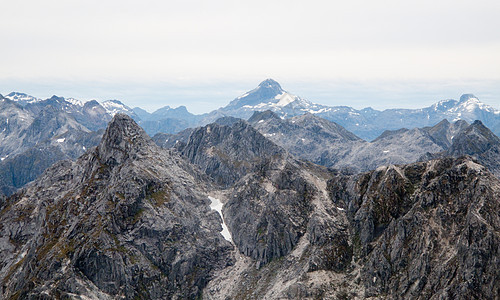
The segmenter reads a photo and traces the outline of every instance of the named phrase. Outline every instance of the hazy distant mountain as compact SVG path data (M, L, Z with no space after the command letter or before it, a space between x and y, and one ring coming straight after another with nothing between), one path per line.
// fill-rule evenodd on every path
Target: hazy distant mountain
M151 114L147 111L139 107L135 107L131 110L142 120L148 120Z
M283 90L277 82L271 79L267 79L259 84L257 88L246 93L232 101L226 106L210 113L204 119L203 123L210 123L223 116L232 116L247 119L256 111L271 110L284 119L307 113L313 114L336 123L365 140L373 140L386 130L394 130L402 128L418 128L435 125L445 118L451 121L464 120L471 123L475 120L480 120L500 136L500 111L479 101L474 95L468 94L461 96L460 100L443 100L429 107L418 109L389 109L380 111L369 108L359 110L346 106L336 106L332 107L313 103Z
M157 133L176 133L187 128L197 126L202 117L202 116L191 114L184 105L176 108L172 108L168 106L165 106L151 113L150 113L145 110L138 107L134 108L133 110L140 119L139 125L144 128L147 133L151 136L155 135Z
M76 159L88 149L98 144L102 132L91 131L90 127L94 130L100 129L100 124L105 124L110 117L99 103L92 101L85 103L72 99L68 100L54 96L46 100L28 101L24 103L6 98L0 99L0 189L4 194L9 194L39 176L48 167L55 162L64 159Z
M24 106L30 103L33 103L41 101L42 100L24 93L16 92L12 92L3 97L5 97L5 98L13 101L23 106Z
M500 138L497 136L480 121L475 121L472 125L465 126L452 137L452 142L446 150L438 153L428 153L422 156L420 160L425 160L446 157L460 157L466 155L472 156L478 162L486 167L495 175L500 178Z
M128 115L134 119L134 120L139 121L140 117L136 115L135 111L118 100L108 100L101 103L101 105L106 109L107 113L113 116L118 113L122 113Z
M306 112L313 113L319 113L324 107L310 102L297 96L291 94L283 90L278 82L271 79L267 79L258 85L258 87L240 96L232 101L226 106L208 114L203 122L212 122L223 116L230 116L247 119L252 115L254 111L261 111L270 110L276 113L282 117L291 117L303 114Z
M500 135L500 110L480 102L478 98L471 94L462 95L459 100L443 100L431 106L418 109L389 109L381 111L375 110L370 107L358 110L348 106L328 106L314 103L283 90L279 83L271 79L266 79L254 89L236 98L226 106L202 115L195 115L186 110L185 106L174 108L167 106L161 108L152 113L138 107L132 109L117 100L109 100L102 103L98 109L96 100L84 103L76 99L52 98L44 101L22 93L12 93L5 97L23 106L36 110L48 103L55 106L59 106L71 114L81 123L91 130L96 130L104 127L113 115L118 112L125 113L133 118L152 136L157 133L176 133L184 129L191 127L203 126L223 117L229 116L246 119L252 116L254 111L272 111L282 118L289 118L307 113L315 115L336 123L361 138L370 141L378 137L386 130L397 130L401 128L421 128L434 125L444 119L454 122L459 120L463 120L471 123L476 120L480 120L497 135ZM55 103L58 99L62 99L63 105ZM82 114L82 105L87 115ZM102 120L94 117L99 116Z
M373 170L380 166L392 164L402 164L415 162L427 153L439 153L443 151L451 151L449 155L455 156L475 154L479 151L474 151L470 146L468 151L456 151L457 143L467 131L471 130L469 124L462 120L450 123L446 119L431 127L409 129L405 128L391 131L386 131L370 143L360 139L339 125L308 113L287 119L281 119L276 113L269 111L257 112L247 121L265 136L297 157L325 166L341 169L348 169L354 172ZM481 132L487 132L491 134L484 134L484 138L469 142L470 145L476 144L484 150L495 144L497 137L492 133L485 127ZM182 137L171 137L176 140ZM491 162L485 165L495 165ZM488 142L478 143L483 140Z

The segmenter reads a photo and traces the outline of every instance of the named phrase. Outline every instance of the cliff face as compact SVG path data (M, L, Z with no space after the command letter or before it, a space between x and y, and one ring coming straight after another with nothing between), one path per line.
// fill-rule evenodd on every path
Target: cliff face
M419 160L425 160L446 157L458 157L468 155L472 157L483 166L487 167L490 172L500 178L500 138L498 137L480 121L477 120L470 125L466 126L457 131L451 140L450 146L444 151L432 154L428 153L422 156Z
M0 276L2 283L2 298L32 299L83 296L102 299L113 298L193 298L201 295L202 289L210 279L214 270L222 268L232 263L230 253L233 247L221 235L220 216L211 210L205 184L199 182L197 173L189 164L173 153L159 149L139 127L126 115L116 115L108 127L100 144L75 162L63 161L53 166L35 183L2 204L0 215Z
M336 205L345 207L350 225L353 250L361 269L361 281L366 291L365 296L387 296L404 299L408 298L427 299L431 297L449 299L492 299L500 297L500 272L497 267L499 262L500 194L500 182L483 167L468 157L457 159L450 158L402 166L383 167L375 171L351 178L337 178L330 181L329 188L332 199Z

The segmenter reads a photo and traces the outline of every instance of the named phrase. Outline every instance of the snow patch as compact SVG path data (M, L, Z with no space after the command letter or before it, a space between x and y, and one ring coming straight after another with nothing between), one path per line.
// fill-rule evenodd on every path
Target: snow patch
M285 92L283 94L279 95L276 96L275 99L279 99L278 103L276 103L276 106L283 107L295 101L295 96L293 96Z
M132 114L131 113L130 109L126 106L117 100L108 100L101 103L101 105L105 108L106 112L113 116L118 113L124 113L128 115Z
M230 242L232 242L232 238L230 233L226 225L222 212L223 203L218 199L210 196L208 197L211 202L210 207L218 212L222 219L222 229L221 233L225 239L229 241Z
M83 107L84 105L87 101L82 101L77 99L71 98L65 99L66 101L67 102L68 102L73 105Z
M236 98L239 99L249 96L248 95L250 94L248 92Z

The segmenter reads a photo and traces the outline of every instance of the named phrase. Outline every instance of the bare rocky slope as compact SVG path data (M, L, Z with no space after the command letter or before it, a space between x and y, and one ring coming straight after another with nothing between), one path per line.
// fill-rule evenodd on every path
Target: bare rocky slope
M173 149L161 149L128 117L118 114L109 125L99 146L90 150L76 162L64 161L55 165L27 188L0 203L0 276L2 298L19 299L83 298L100 299L194 299L364 299L495 299L500 297L499 247L500 243L500 180L471 157L444 158L405 165L384 166L370 172L352 175L298 160L245 122L233 120L196 129ZM209 207L211 197L223 202L223 218L232 236L232 243L221 236L220 216Z
M449 158L398 166L393 165L357 175L346 175L296 160L284 151L262 151L277 148L271 143L256 142L264 138L244 122L240 121L226 125L211 124L201 128L178 148L190 160L215 179L221 174L207 167L209 161L227 164L236 170L258 158L268 164L254 164L262 167L239 173L247 175L235 177L219 194L224 203L223 214L237 248L236 264L220 272L208 285L204 293L204 299L297 299L382 298L417 299L440 298L447 299L494 298L499 296L499 273L494 266L498 263L500 183L488 170L469 157ZM422 129L433 141L452 147L455 133L469 127L465 123L453 124L443 122L433 127ZM237 148L245 151L233 166L228 159ZM261 146L258 153L251 146L253 141ZM381 139L390 137L393 133L387 132ZM203 143L192 137L202 136Z
M500 178L500 138L498 137L480 121L478 120L472 124L464 128L456 133L450 146L445 149L447 150L437 153L427 153L420 158L420 160L426 160L447 157L458 157L466 155L470 155L480 163L488 168L495 175Z
M288 119L283 119L270 110L264 112L255 112L248 122L266 137L285 149L295 156L314 163L333 168L349 170L354 173L373 170L380 166L392 164L403 164L450 156L457 157L465 155L471 155L496 175L500 177L500 139L479 120L470 125L466 122L461 120L451 123L445 119L433 126L420 128L408 129L404 128L392 131L386 131L370 143L358 138L338 124L329 121L310 114L306 114ZM184 140L180 135L177 139Z
M309 178L317 190L310 198L311 208L303 217L306 229L296 245L290 252L279 255L264 265L246 257L241 249L236 264L222 271L205 289L204 298L209 299L452 299L497 299L500 295L500 272L497 267L499 262L500 224L500 181L484 168L467 156L459 159L449 158L400 166L382 167L374 171L354 176L336 175L325 184L325 178L309 172ZM224 214L227 221L235 217L228 201ZM249 201L248 208L263 201L248 197L238 201ZM259 216L277 213L269 210L260 212ZM249 228L258 237L261 233L258 228ZM274 201L274 205L284 205Z
M223 268L232 263L230 253L233 247L221 235L220 216L210 209L206 186L191 165L173 153L160 149L133 120L124 115L116 115L108 127L99 146L89 151L75 162L62 161L47 170L44 175L27 188L11 197L2 204L0 215L0 265L1 299L45 299L86 297L92 299L139 299L195 298L201 295L202 289L211 278L214 270Z

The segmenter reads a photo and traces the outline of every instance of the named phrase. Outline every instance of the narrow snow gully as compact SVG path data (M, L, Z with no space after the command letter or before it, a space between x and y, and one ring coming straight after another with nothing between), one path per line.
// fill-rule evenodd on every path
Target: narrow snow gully
M222 214L222 210L223 204L219 199L209 196L209 200L211 200L211 204L210 205L211 209L215 210L218 212L221 217L222 221L222 226L223 230L221 232L224 238L230 242L232 242L232 238L227 226L226 226L223 215Z

